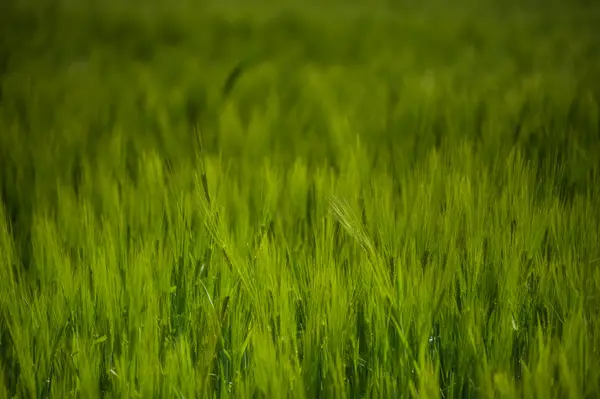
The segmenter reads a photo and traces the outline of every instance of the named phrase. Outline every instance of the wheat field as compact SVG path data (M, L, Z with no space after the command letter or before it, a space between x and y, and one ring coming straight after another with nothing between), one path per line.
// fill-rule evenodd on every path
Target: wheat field
M0 398L600 398L600 34L600 8L592 2L439 2L272 2L141 2L42 0L5 0L0 15Z

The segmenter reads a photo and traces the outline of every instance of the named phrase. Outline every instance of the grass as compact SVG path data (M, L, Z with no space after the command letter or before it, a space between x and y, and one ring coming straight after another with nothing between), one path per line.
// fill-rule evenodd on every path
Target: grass
M568 7L554 1L543 8L487 6L442 8L375 3L351 9L339 5L267 8L181 4L179 8L137 7L41 2L4 2L0 34L0 398L201 397L600 398L600 44L595 33L600 9L590 4Z

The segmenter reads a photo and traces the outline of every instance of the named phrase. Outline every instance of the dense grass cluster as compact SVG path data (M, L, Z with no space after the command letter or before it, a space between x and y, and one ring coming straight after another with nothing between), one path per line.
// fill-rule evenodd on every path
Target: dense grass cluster
M134 9L41 1L35 5L6 1L0 22L0 397L158 398L245 397L261 398L372 397L464 398L473 397L600 398L600 56L597 8L548 6L543 11L500 7L455 8L395 7L378 2L351 9L333 5L266 13L254 8L191 6Z

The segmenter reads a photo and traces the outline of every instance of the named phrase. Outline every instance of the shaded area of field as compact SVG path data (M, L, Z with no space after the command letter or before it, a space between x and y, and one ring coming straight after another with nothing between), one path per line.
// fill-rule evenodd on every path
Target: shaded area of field
M379 2L351 7L337 5L269 8L203 5L121 7L45 1L34 4L4 2L0 24L0 397L394 397L556 397L591 398L600 396L600 248L600 43L596 34L599 11L582 2L572 8L555 1L542 10L534 4L443 8Z

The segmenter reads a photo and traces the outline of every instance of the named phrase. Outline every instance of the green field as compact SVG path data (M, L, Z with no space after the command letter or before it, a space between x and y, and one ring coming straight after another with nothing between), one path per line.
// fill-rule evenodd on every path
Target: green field
M600 398L600 5L593 2L438 1L404 3L376 0L347 4L330 1L237 3L145 2L42 0L5 0L0 7L0 398L445 398Z

